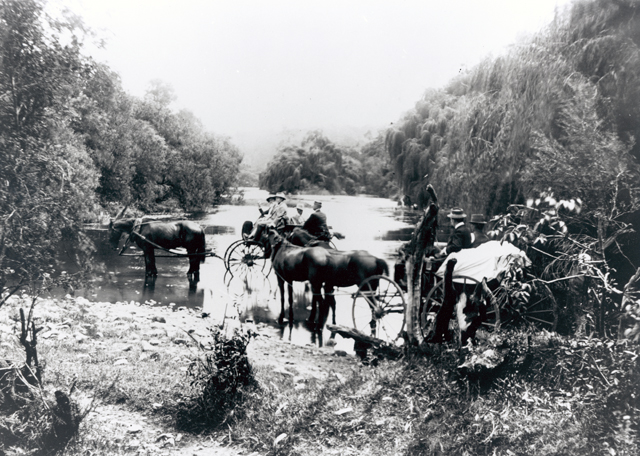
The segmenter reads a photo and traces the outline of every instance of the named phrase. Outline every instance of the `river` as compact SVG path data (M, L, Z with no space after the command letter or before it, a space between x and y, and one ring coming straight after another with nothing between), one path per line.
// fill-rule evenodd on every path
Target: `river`
M310 297L303 284L295 284L294 291L296 298L293 323L281 330L276 321L280 312L279 292L273 271L266 277L260 273L229 279L222 259L209 256L201 266L200 280L196 287L190 287L186 275L188 261L183 258L157 258L158 275L154 282L145 281L144 259L137 256L118 256L106 246L107 232L94 233L99 248L95 260L104 263L105 272L94 280L90 287L76 292L90 300L101 302L131 301L159 305L200 309L218 324L226 319L264 323L272 327L275 334L301 345L314 342L313 336L304 323L309 314ZM344 239L333 241L339 250L362 249L386 260L392 273L397 250L403 242L408 241L420 213L399 206L389 199L365 196L321 195L292 196L287 202L290 215L294 215L296 203L303 202L306 206L304 215L309 216L314 199L321 201L330 226L344 235ZM221 257L229 245L240 238L242 223L247 220L255 221L258 217L258 204L266 204L267 191L251 188L244 188L244 205L221 205L213 212L196 219L205 229L207 246ZM352 296L357 286L337 290L336 324L352 327ZM352 353L353 341L336 337L336 348ZM136 249L130 249L129 253L136 253Z

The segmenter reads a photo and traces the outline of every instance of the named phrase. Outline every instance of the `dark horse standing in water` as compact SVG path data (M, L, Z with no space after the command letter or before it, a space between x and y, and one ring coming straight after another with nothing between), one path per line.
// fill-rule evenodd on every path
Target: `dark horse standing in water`
M296 246L285 240L274 228L257 233L257 238L265 246L266 254L270 255L273 268L276 273L281 295L281 313L279 321L282 325L284 314L284 282L289 283L289 309L290 325L293 321L293 312L292 281L310 281L313 293L312 308L309 319L310 327L315 324L317 308L319 312L316 329L322 329L328 315L329 308L333 308L333 321L335 325L335 300L333 293L335 287L346 287L360 284L366 279L374 275L388 275L388 267L385 261L374 256L365 251L341 251L319 247L304 247ZM324 285L325 298L320 294ZM372 288L376 288L377 284L372 280Z
M136 225L136 219L124 219L111 222L111 228L110 243L116 250L122 233L128 233L130 237L128 241L133 240L144 253L146 270L146 276L154 277L158 275L155 260L155 249L160 248L168 250L182 247L186 249L189 257L190 267L187 273L190 281L198 282L200 263L205 261L205 236L204 231L200 225L194 222L188 221L164 222L156 221L142 222Z
M329 268L329 260L327 250L321 247L305 247L295 246L287 241L273 228L262 228L257 234L257 238L265 248L265 254L270 256L273 268L276 274L281 298L281 312L277 322L282 325L284 321L285 309L284 302L285 298L284 289L285 281L288 285L289 319L289 325L293 324L293 281L304 282L309 280L313 294L312 307L315 311L318 302L322 303L322 287Z

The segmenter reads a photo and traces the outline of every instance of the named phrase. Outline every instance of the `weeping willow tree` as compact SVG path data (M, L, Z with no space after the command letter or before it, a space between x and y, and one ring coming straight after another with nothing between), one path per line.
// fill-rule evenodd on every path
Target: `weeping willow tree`
M575 4L569 13L556 19L548 28L502 57L486 60L466 74L455 79L443 90L430 90L386 137L386 147L402 191L418 201L421 189L429 182L438 189L444 205L458 205L472 211L491 215L502 211L511 203L524 201L527 197L550 189L560 198L579 197L594 211L604 208L622 185L630 195L635 192L632 182L636 179L640 147L635 140L640 132L640 16L640 1L597 0Z

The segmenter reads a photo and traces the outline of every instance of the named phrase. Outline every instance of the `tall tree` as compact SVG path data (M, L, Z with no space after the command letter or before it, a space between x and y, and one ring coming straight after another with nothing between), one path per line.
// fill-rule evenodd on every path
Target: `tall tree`
M14 290L13 285L53 272L55 252L62 238L74 239L70 245L81 246L82 238L79 225L86 213L91 210L97 175L81 139L75 135L70 125L73 117L72 101L79 95L80 80L88 62L80 56L81 41L77 35L76 22L52 20L44 15L42 3L32 0L1 0L0 5L0 290L0 304ZM62 33L71 36L71 40L61 40Z

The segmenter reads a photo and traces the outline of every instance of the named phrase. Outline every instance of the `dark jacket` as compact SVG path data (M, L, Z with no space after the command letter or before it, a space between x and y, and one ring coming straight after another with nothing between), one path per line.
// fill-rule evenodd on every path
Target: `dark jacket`
M307 231L311 235L320 239L321 240L329 240L331 237L331 235L327 225L327 219L325 214L319 210L312 213L304 224L302 228Z
M474 248L489 241L490 239L488 236L481 231L474 229L472 232L474 239L471 245L471 248Z
M446 249L446 253L447 255L454 252L457 252L463 249L470 248L472 243L471 234L470 229L465 225L463 224L456 227L450 237L447 244Z

